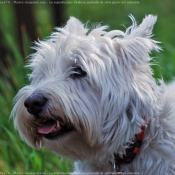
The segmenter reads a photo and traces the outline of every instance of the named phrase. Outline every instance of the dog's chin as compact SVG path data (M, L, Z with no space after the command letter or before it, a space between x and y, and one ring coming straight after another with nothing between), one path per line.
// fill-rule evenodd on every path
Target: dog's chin
M58 139L62 137L66 137L66 135L67 135L75 130L73 126L72 125L63 123L62 120L58 119L43 119L45 120L41 120L35 121L35 122L37 129L38 134L49 140L54 140Z

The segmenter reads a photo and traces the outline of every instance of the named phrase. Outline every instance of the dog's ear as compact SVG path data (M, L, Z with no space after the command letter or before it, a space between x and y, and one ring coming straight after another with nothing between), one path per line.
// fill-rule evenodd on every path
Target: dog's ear
M70 17L70 18L67 22L67 23L64 28L66 31L72 34L85 35L88 31L87 27L86 29L83 23L74 17Z
M133 24L128 28L127 28L126 32L120 35L120 37L113 37L114 45L114 47L117 52L119 58L122 58L123 61L127 60L126 61L128 65L128 61L135 64L136 63L146 62L150 61L150 57L147 55L153 50L159 51L161 48L156 44L160 43L156 41L152 39L151 40L152 35L152 31L155 23L156 23L157 17L152 15L149 15L145 17L140 25L137 25L137 24L133 16L131 14L130 17L132 21Z

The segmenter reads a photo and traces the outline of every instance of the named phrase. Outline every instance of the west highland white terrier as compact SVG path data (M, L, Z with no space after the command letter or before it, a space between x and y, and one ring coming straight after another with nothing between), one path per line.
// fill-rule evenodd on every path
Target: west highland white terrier
M59 155L75 160L75 165L74 174L90 174L94 173L109 174L123 174L158 175L175 175L175 83L166 85L161 81L158 86L152 75L153 73L150 66L150 58L149 53L153 50L157 51L161 50L157 41L152 39L152 30L157 18L151 14L145 17L140 25L137 24L133 16L130 16L133 24L123 32L119 30L105 31L109 27L97 25L90 30L77 19L72 16L63 28L56 28L56 32L51 35L49 39L35 43L35 47L36 53L32 55L28 66L33 72L28 76L32 83L24 87L18 92L15 101L15 105L12 111L12 116L14 120L14 124L23 140L29 145L37 149L43 147Z

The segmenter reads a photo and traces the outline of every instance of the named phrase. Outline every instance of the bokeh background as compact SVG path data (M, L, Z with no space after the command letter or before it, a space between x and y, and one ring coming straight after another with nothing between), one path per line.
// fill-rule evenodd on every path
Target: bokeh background
M46 172L44 173L51 172L70 172L72 169L72 162L61 158L43 149L39 151L30 148L24 143L20 139L17 132L14 129L12 120L9 119L10 114L13 104L13 99L18 90L29 82L26 75L31 71L23 68L29 58L28 56L34 51L30 48L33 46L33 42L39 39L42 40L52 32L56 26L63 26L69 18L69 16L74 16L78 18L84 23L88 21L92 24L98 22L109 25L111 29L118 29L123 30L131 24L131 20L127 17L130 14L134 15L138 22L141 22L143 17L148 14L153 14L158 15L158 20L154 29L154 38L162 42L160 45L163 49L163 51L159 53L152 53L151 57L155 57L153 63L159 64L153 66L154 72L154 77L157 79L164 79L165 83L171 81L175 75L175 0L169 0L113 0L109 1L103 0L99 1L85 0L71 0L67 1L61 0L49 1L45 0L35 1L30 0L10 1L0 0L0 105L1 109L0 116L0 172L9 172L10 174L30 172Z

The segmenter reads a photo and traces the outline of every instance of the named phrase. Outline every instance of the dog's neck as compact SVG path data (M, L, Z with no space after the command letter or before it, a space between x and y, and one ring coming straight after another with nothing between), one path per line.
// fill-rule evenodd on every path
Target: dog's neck
M144 136L145 126L143 125L141 125L140 130L141 128L141 132L137 134L135 134L135 141L131 144L129 144L129 148L126 149L126 153L127 154L123 155L122 159L119 155L120 154L114 154L114 158L115 158L113 166L114 166L114 170L115 172L119 171L122 164L124 164L131 163L134 159L138 152L142 144L143 134Z

